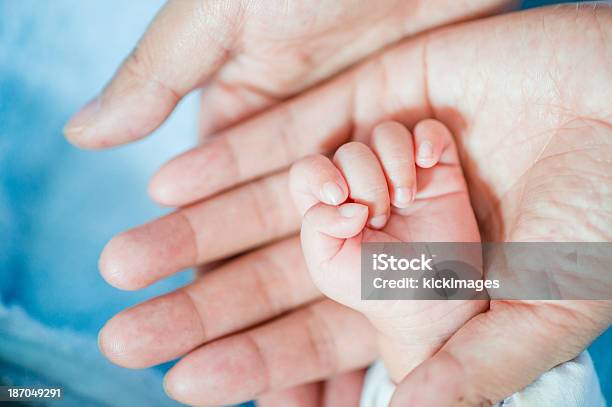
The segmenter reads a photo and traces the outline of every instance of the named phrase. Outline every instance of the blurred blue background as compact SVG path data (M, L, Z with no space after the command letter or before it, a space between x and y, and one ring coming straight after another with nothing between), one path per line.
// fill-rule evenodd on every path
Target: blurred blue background
M121 309L185 283L189 277L187 272L142 291L122 292L108 286L97 273L97 258L105 242L118 232L160 215L162 211L147 198L147 181L156 168L166 160L194 143L196 138L197 94L188 97L169 121L152 137L133 145L105 152L82 152L64 142L61 130L69 115L100 89L135 43L160 5L162 0L102 1L63 0L59 1L0 0L0 240L0 383L15 385L60 385L65 387L65 405L160 405L177 405L164 395L161 385L164 366L140 371L122 369L107 362L98 352L96 342L97 332L106 320ZM612 401L612 355L607 350L612 346L612 331L608 332L593 344L591 350L606 396ZM540 2L529 1L524 6L537 6Z

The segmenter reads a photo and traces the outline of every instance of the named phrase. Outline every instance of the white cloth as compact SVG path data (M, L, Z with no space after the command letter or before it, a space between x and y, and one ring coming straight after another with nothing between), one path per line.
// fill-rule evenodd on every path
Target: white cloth
M583 352L576 358L552 369L544 374L530 385L499 403L497 407L605 407L606 403L601 392L599 381L591 359L587 352ZM395 388L389 378L386 370L382 362L378 361L369 368L366 376L360 404L360 407L386 407L389 403Z

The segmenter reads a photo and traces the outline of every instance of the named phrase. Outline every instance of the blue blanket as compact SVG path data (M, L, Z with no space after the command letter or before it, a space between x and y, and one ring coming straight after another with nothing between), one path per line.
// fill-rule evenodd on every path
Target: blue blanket
M193 96L183 102L174 116L155 136L136 145L105 152L81 152L66 143L61 134L62 125L81 104L100 89L136 41L162 2L158 0L108 1L59 0L51 2L22 0L0 2L0 242L0 383L18 385L60 385L66 388L64 405L157 405L176 405L162 392L161 379L165 366L138 371L119 368L106 361L96 347L97 332L108 318L121 309L184 284L190 276L184 273L140 292L124 292L111 288L99 277L96 261L103 244L117 232L160 215L162 211L148 200L146 192L147 179L161 163L195 142L197 102ZM612 334L607 333L591 349L606 394L612 397L612 354L603 351L612 344Z

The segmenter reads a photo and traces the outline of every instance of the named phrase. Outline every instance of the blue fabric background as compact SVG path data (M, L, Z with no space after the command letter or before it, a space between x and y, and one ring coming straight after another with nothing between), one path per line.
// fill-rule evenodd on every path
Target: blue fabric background
M153 137L131 146L104 152L79 151L66 143L61 134L62 125L83 102L97 92L129 51L161 4L161 0L115 1L58 0L53 2L0 0L0 242L0 383L20 385L54 384L66 387L65 405L109 405L113 406L176 405L163 394L160 381L165 366L139 371L123 369L108 363L97 351L96 335L103 323L119 310L182 284L189 278L188 272L139 292L121 292L106 285L97 272L97 257L105 242L117 232L141 223L163 213L146 196L147 179L162 162L194 143L197 100L192 96L182 103L177 112ZM610 330L590 348L607 398L612 399L612 355L606 351L612 344L612 334ZM530 1L528 7L542 3Z

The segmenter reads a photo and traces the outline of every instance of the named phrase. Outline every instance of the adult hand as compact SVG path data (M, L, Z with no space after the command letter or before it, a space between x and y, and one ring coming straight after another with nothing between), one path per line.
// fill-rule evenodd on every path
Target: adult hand
M66 133L70 140L80 146L90 148L108 147L143 137L161 124L184 95L196 87L207 85L202 100L202 135L225 127L304 89L399 38L440 25L490 14L517 2L511 0L441 1L428 2L387 0L374 3L350 0L310 2L305 7L299 2L215 2L196 0L175 0L169 2L152 24L138 46L128 58L104 91L67 124ZM228 255L297 229L297 220L260 235L257 219L267 220L270 214L230 224L245 231L230 237L224 225L210 221L236 207L234 199L244 199L248 202L274 203L277 197L266 197L253 185L216 200L197 206L152 227L167 226L168 241L147 241L146 233L138 237L141 249L151 248L152 259L135 265L134 272L160 271L162 275L183 266ZM358 397L360 372L336 377L323 385L309 385L266 396L265 400L292 400L296 395L319 394L331 405L340 405L334 395L350 387ZM255 295L252 301L246 301L224 317L236 319L231 329L220 325L218 331L229 333L278 314L281 310L266 311L255 301L262 296ZM199 240L212 250L195 256L196 239L182 228L196 218L209 224L209 240L200 236ZM303 312L285 317L301 327L309 313ZM307 285L298 287L296 297L309 298L316 296ZM153 363L134 354L134 362L124 362L133 366ZM299 379L283 376L282 384L286 386L292 380L305 381L307 376L297 374ZM265 183L268 192L283 184L277 179ZM147 348L147 339L155 338L155 330L150 335L138 336ZM156 360L168 360L168 354L161 351ZM159 277L154 274L138 284L142 285ZM227 186L222 178L216 185L217 190ZM287 301L287 310L302 303ZM335 305L329 305L339 313L348 312ZM363 353L371 351L364 339ZM157 199L163 201L163 192L157 190ZM106 272L111 273L109 263L103 261ZM241 290L229 292L231 302L231 294L244 295ZM328 375L324 369L318 372L319 378ZM189 348L183 347L176 355L185 353ZM179 254L177 259L168 259L173 253ZM181 303L168 302L170 308ZM255 310L250 318L244 313ZM250 268L243 263L237 269ZM213 315L215 323L223 321ZM129 348L116 351L129 353ZM229 273L213 273L228 277ZM207 334L208 341L216 336ZM251 214L260 212L257 206ZM114 260L121 263L120 254Z
M609 102L612 92L612 49L606 39L611 33L612 11L608 5L563 6L512 14L440 30L403 43L325 85L220 134L220 140L231 140L238 154L224 161L201 161L217 144L201 147L171 162L157 177L160 186L173 180L178 186L172 199L190 201L194 197L181 191L181 184L194 185L194 168L217 174L229 167L243 181L278 169L314 149L325 153L352 137L362 140L380 120L392 118L411 126L417 121L432 116L446 123L458 137L465 172L470 184L473 203L487 241L610 241L610 192L602 187L612 169L608 159L612 151L611 112ZM524 387L548 369L575 356L610 323L610 302L567 301L563 302L493 301L490 310L471 320L453 336L439 353L409 374L395 396L400 405L410 399L420 405L479 404L496 401ZM294 230L294 219L285 213L286 182L282 173L190 207L116 238L105 251L101 268L116 285L135 288L186 266L222 256ZM167 383L170 392L180 400L194 403L232 401L239 387L227 377L243 378L241 397L248 393L325 376L325 369L291 359L295 346L289 340L291 331L280 321L250 331L275 333L278 342L235 338L251 338L249 331L208 344L189 354L170 371ZM208 304L197 309L209 312L214 294L227 293L236 280L224 277L225 289L187 300L183 294L171 294L118 315L102 332L102 348L114 361L139 367L160 361L163 348L176 357L180 347L162 335L176 335L184 351L207 340L199 333L192 342L184 339L198 320L193 304L196 300ZM241 242L230 245L210 231L231 230L223 222L240 222L232 216L245 216L245 221L263 225L264 236L247 233ZM161 303L166 313L194 316L189 324L180 325L173 319L157 323L144 309ZM121 332L130 329L152 333L144 344ZM340 331L354 330L351 338L368 338L367 331L345 323ZM265 161L250 162L248 157L261 154L261 144L270 146ZM211 190L206 178L199 178L198 192ZM314 361L339 359L317 358L313 352L306 352L304 358ZM345 338L344 346L359 347L361 343ZM233 193L235 205L225 201ZM261 286L275 287L265 279ZM214 271L209 278L222 278Z
M163 122L183 96L195 88L206 85L202 103L202 132L206 133L224 127L314 84L373 52L404 37L436 26L492 13L517 1L510 0L434 0L426 2L415 0L381 0L376 2L359 0L278 1L252 1L170 0L157 16L135 49L100 96L96 98L68 123L65 129L67 137L76 145L88 148L101 148L132 141L147 135Z

